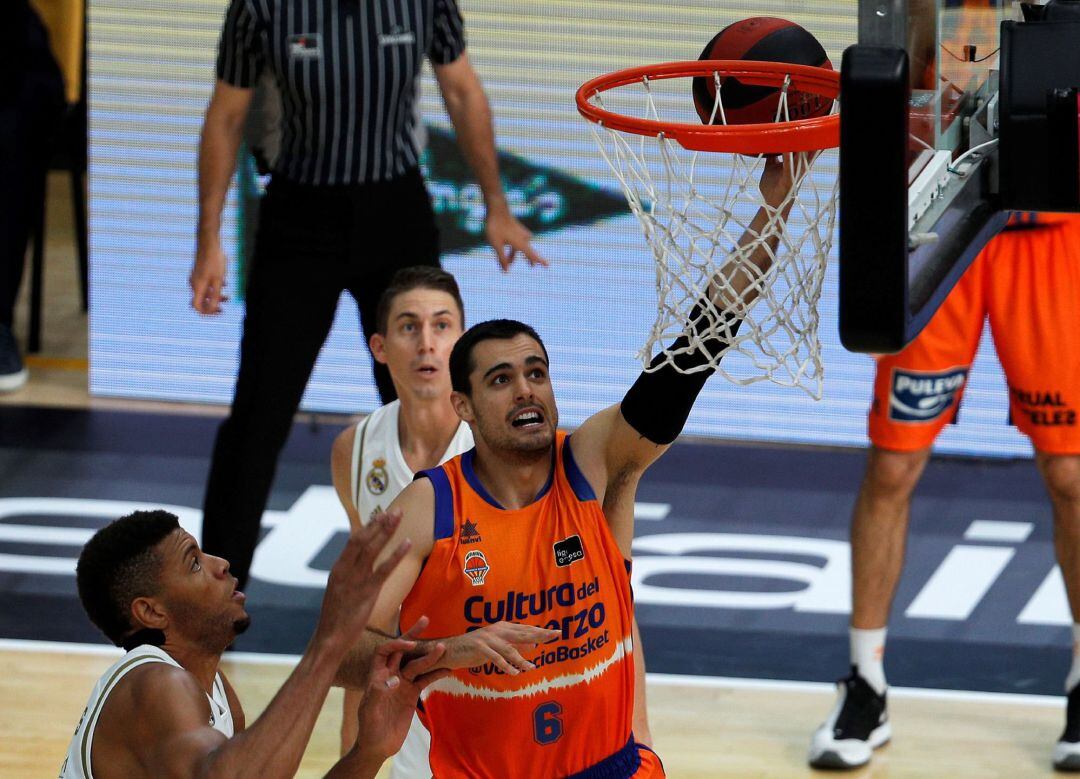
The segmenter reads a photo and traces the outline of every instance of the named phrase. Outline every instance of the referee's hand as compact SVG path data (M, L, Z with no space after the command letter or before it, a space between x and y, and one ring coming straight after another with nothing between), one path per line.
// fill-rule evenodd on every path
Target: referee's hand
M189 280L193 295L192 306L199 313L205 315L219 314L222 309L221 304L228 301L228 296L224 294L225 282L226 258L219 242L207 243L200 241L196 253L196 258Z
M486 238L495 251L500 265L503 271L508 271L519 252L526 258L530 266L548 266L548 262L541 257L531 246L532 233L511 214L507 208L488 212L486 223Z

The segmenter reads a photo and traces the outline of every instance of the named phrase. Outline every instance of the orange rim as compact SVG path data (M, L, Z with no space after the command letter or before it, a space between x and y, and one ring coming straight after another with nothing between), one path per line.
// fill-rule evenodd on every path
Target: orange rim
M591 98L605 91L643 81L710 76L715 72L724 77L733 77L748 85L781 87L788 76L793 89L835 100L840 92L840 72L830 69L774 62L719 60L700 60L665 63L628 68L590 79L577 90L576 99L578 110L586 119L608 129L653 137L662 134L690 150L752 154L770 154L828 149L839 146L839 115L834 113L827 116L770 123L733 125L668 122L637 118L609 111L590 103Z

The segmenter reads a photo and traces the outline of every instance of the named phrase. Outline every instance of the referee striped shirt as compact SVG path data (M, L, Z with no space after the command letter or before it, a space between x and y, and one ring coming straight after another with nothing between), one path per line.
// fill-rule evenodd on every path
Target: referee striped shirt
M235 87L252 88L265 68L270 70L281 94L282 109L280 151L274 166L275 173L297 183L320 185L351 184L394 179L416 166L420 155L414 140L416 82L425 54L435 66L452 63L465 51L464 27L456 0L231 0L221 37L217 66L218 78Z

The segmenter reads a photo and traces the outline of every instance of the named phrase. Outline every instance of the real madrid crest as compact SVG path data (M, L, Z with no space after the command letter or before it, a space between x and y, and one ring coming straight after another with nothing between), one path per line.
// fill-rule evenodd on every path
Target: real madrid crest
M389 477L385 467L386 463L385 460L380 458L373 461L372 467L364 479L367 487L370 492L376 495L380 495L385 492L388 486Z

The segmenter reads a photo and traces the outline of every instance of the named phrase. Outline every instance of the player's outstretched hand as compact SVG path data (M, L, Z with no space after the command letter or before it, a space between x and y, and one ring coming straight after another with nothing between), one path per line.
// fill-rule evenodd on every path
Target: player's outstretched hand
M530 651L538 645L560 637L563 632L503 621L444 641L446 653L442 664L446 667L456 669L473 667L491 662L507 674L515 675L521 672L535 669L534 665L522 656L521 651Z
M548 266L548 262L541 257L531 245L532 233L505 208L489 211L486 222L486 238L495 251L502 270L507 271L519 252L525 257L531 266Z
M444 643L438 642L429 646L426 654L407 662L405 652L402 648L387 655L380 651L374 656L369 686L357 713L359 721L357 747L375 755L384 760L399 751L407 735L416 705L422 691L431 684L449 675L451 671L444 667L440 668L446 649ZM415 642L402 640L403 644L415 645Z
M342 643L345 649L353 646L367 625L380 591L387 578L412 546L406 538L380 564L374 565L401 522L400 510L376 516L368 525L353 530L344 549L331 570L315 636Z
M788 199L795 182L795 177L802 171L806 171L812 161L805 152L797 152L774 156L766 157L759 184L759 188L765 202L774 209L780 209Z

